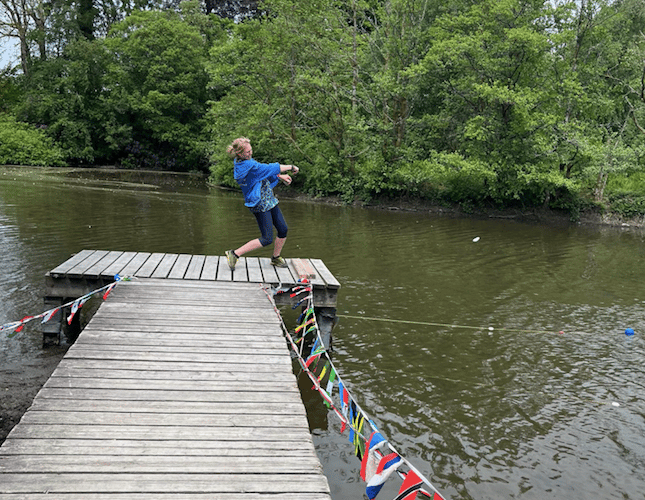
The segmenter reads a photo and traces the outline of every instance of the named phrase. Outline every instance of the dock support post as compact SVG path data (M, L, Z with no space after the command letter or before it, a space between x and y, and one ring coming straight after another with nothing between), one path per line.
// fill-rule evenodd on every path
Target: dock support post
M336 323L337 323L336 308L328 307L315 307L316 319L323 344L326 350L330 350L332 346L332 330Z
M60 308L52 317L49 321L41 325L41 330L43 334L43 347L50 345L60 345L60 336L62 332L63 322L63 312ZM57 308L64 304L64 299L60 297L44 296L44 302L45 310L49 310Z

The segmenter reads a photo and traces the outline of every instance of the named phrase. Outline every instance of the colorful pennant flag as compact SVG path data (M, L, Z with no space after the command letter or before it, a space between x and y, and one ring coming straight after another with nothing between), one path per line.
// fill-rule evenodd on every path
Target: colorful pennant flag
M421 489L422 481L419 477L414 471L410 470L407 474L402 484L398 495L394 500L415 500L417 493L417 491Z
M43 318L42 322L43 324L51 320L51 319L60 309L61 308L57 308L50 310L43 314Z
M109 295L115 286L116 286L117 282L116 281L110 285L106 291L103 296L103 300L106 300Z
M366 494L370 500L372 500L376 497L391 474L403 463L399 455L395 453L391 453L381 458L378 466L374 475L366 478L367 483L366 488Z
M15 329L15 333L18 333L23 330L25 323L26 323L32 319L33 319L33 316L25 316L21 321L20 319L19 326Z
M79 309L80 309L89 298L88 296L85 296L80 298L75 301L74 302L71 307L71 312L67 319L68 326L69 325L70 325L74 316L78 310Z

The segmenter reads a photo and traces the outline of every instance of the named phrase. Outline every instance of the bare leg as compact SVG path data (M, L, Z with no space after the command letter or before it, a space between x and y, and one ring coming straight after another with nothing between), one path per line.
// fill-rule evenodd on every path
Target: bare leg
M260 242L259 238L250 241L245 244L236 250L235 249L235 254L239 257L248 252L262 248L262 244ZM276 247L277 245L277 239L276 241Z
M276 238L275 240L273 256L277 257L281 255L281 251L286 241L286 237L284 238Z

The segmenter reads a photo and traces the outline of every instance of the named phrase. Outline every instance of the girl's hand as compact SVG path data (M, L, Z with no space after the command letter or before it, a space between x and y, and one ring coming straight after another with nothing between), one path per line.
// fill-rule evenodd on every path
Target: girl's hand
M292 179L289 175L285 174L282 174L277 176L284 184L289 185L291 184L292 180Z
M297 166L293 165L292 166L292 171L295 175L296 174L299 172L299 168Z

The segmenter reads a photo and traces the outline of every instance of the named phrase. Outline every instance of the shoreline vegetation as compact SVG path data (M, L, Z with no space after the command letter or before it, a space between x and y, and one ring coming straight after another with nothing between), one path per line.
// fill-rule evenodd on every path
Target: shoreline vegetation
M466 209L458 203L440 203L414 196L386 197L375 197L369 201L358 199L349 201L340 196L317 196L306 193L293 186L286 190L280 185L275 188L280 199L291 200L307 203L320 203L338 206L352 206L378 210L416 212L451 217L459 217L481 219L495 219L551 225L578 225L623 228L636 228L645 229L645 215L627 217L595 206L578 212L574 218L568 211L541 207L516 207L470 206ZM12 172L27 176L40 174L68 177L87 180L102 180L122 183L140 189L157 189L163 186L175 187L179 186L237 192L240 188L214 183L211 177L202 173L196 173L150 170L124 169L113 166L81 167L51 167L0 165L0 178Z

